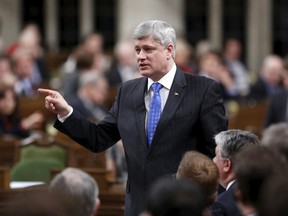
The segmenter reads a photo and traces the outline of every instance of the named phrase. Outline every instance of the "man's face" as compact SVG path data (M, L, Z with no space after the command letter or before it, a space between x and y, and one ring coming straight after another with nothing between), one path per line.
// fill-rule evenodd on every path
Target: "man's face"
M152 36L148 36L138 40L134 40L135 49L139 71L142 76L148 77L155 81L157 81L167 73L170 69L171 65L171 61L173 49L173 45L169 45L167 48L163 47L160 43L154 40Z
M222 186L226 188L226 186L225 186L223 181L224 177L223 178L224 174L224 168L225 162L224 160L226 159L222 159L220 155L220 149L218 144L215 149L215 157L213 158L213 162L215 163L219 171L219 182Z

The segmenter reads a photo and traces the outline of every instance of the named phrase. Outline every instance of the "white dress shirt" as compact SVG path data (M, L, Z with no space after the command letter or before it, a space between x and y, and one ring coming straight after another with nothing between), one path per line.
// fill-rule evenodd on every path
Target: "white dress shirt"
M174 64L168 73L159 80L158 83L159 83L164 87L162 88L161 88L159 92L161 97L161 112L162 112L164 108L173 82L176 72L176 64ZM148 78L147 92L144 99L145 101L146 113L145 128L147 125L147 121L149 110L151 100L153 95L153 91L151 90L151 86L154 82L152 79Z

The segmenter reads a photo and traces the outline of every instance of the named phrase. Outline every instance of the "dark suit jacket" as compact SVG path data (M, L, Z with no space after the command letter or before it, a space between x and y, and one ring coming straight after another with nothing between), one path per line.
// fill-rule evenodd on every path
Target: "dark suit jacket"
M209 206L208 207L209 210L212 216L228 216L228 213L226 209L223 204L217 201L216 202Z
M276 93L272 95L271 96L268 110L265 123L265 127L268 127L269 125L286 121L287 103L288 94L286 90L284 88L283 90Z
M150 185L158 178L176 173L179 163L184 153L189 150L197 150L212 157L214 154L215 145L213 137L219 132L227 129L227 120L219 86L215 81L204 77L189 75L178 68L165 106L160 119L150 148L148 148L145 126L145 120L146 110L144 100L144 96L147 89L147 78L144 77L125 82L121 88L112 108L104 120L97 125L89 123L79 113L75 112L62 124L58 120L55 124L55 127L69 136L82 145L95 152L99 152L108 148L121 138L123 142L128 171L128 178L126 190L125 209L125 215L134 216L138 215L145 207L145 194Z
M237 186L237 184L235 181L228 190L220 194L217 200L220 203L222 203L226 210L228 214L226 215L231 216L241 216L241 213L238 207L237 206L237 200L234 193Z
M262 101L267 99L273 94L283 89L283 87L282 85L276 86L273 87L268 85L263 79L264 78L259 77L255 84L251 86L250 92L247 97L250 100L258 101Z

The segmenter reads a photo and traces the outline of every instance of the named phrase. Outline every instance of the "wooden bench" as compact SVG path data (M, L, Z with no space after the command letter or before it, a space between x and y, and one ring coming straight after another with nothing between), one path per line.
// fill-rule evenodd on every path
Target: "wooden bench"
M100 191L99 197L101 202L100 207L98 211L98 216L123 216L124 214L124 206L125 194L122 192L117 191L103 192ZM6 216L8 212L9 208L13 207L18 201L19 200L24 197L24 198L30 193L32 193L43 190L45 191L47 188L47 186L44 187L33 187L22 189L6 190L8 189L2 190L4 189L0 190L0 215L2 216ZM33 204L37 205L36 201Z
M101 203L100 208L97 215L100 216L124 216L125 195L124 192L119 192L114 191L110 192L100 192L99 196Z
M228 104L227 113L228 113L229 125L228 124L229 129L237 129L248 130L254 133L259 136L261 136L268 107L269 102L267 101L262 101L264 102L241 104L236 103Z
M16 163L17 159L17 153L19 145L20 140L16 137L2 137L4 136L0 137L0 166L5 166L10 168Z

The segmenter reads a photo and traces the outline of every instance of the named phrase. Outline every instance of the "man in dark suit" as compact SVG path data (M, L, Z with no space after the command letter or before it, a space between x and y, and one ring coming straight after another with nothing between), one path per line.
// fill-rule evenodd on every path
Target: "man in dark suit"
M282 89L284 90L279 91L276 93L272 95L271 95L269 103L268 110L265 121L264 127L266 128L271 125L274 124L282 122L287 122L288 118L288 109L287 105L288 93L286 89Z
M274 55L269 55L264 58L261 69L260 74L256 82L252 85L250 89L250 93L246 96L248 100L257 101L255 102L266 100L270 98L272 94L276 93L283 88L281 74L284 68L283 65L283 60L280 56Z
M274 124L282 122L287 122L288 120L288 108L287 104L288 100L288 68L287 59L285 59L284 70L282 70L282 74L283 84L284 88L271 95L269 103L268 111L266 117L265 124L265 128L266 128L271 125Z
M227 120L219 85L211 79L203 77L190 75L177 68L175 62L176 32L168 23L158 20L142 22L136 28L133 35L135 51L140 72L143 77L125 82L119 90L118 96L106 118L98 124L90 123L71 107L58 92L46 89L39 89L39 93L46 94L45 103L46 108L59 116L55 125L57 129L66 134L82 145L95 152L103 151L115 144L118 140L122 139L124 147L128 172L128 179L126 187L125 215L133 216L138 215L145 207L145 195L149 187L153 182L161 177L175 174L183 154L189 150L197 150L213 158L215 145L213 137L219 132L227 129ZM152 111L158 111L157 108L161 108L161 116L157 125L154 136L151 132L152 124L158 120L151 121L150 114L153 113L152 117L157 118L160 114ZM152 89L157 84L161 91L153 93Z
M226 131L221 132L215 136L216 147L215 152L215 157L212 159L218 168L220 176L219 181L220 185L226 189L226 191L222 192L218 197L217 201L222 204L226 209L229 216L238 216L242 215L239 208L237 207L236 202L235 190L237 186L236 178L234 170L235 162L234 162L236 154L238 154L241 150L250 146L259 145L259 141L258 137L254 134L248 131L237 130L235 129L231 129Z
M71 95L66 97L67 102L76 110L84 116L92 121L97 122L103 120L107 112L105 104L105 100L108 94L108 84L106 79L100 74L94 71L85 71L80 74L79 79L78 89L76 94Z

